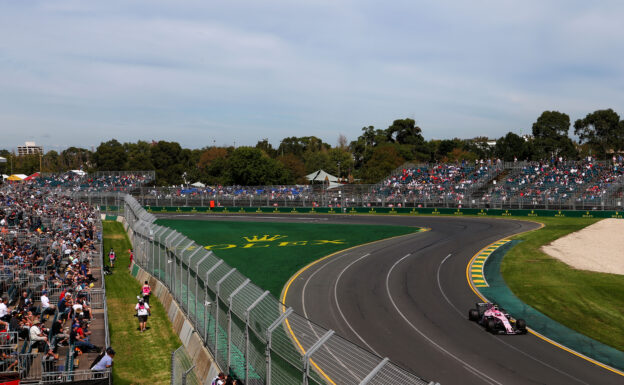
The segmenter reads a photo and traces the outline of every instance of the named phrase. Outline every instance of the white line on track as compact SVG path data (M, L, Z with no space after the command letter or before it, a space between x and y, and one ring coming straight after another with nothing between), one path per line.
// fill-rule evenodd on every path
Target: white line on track
M307 320L311 330L314 335L318 338L321 338L313 327L309 318L305 305L305 292L308 284L315 275L327 266L332 263L344 257L349 255L348 251L347 253L332 258L326 263L312 273L306 280L303 286L301 296L302 306L304 315ZM337 356L326 346L328 345L323 345L323 347L327 352L333 356L335 360L359 382L362 381L363 378L355 373Z
M391 294L389 286L390 276L395 267L411 255L412 254L407 254L393 264L386 276L386 290L389 298L392 304L395 309L408 325L430 343L449 356L462 364L466 368L472 369L468 371L476 376L478 374L480 379L487 379L491 383L501 385L503 384L493 379L472 366L437 343L429 337L412 323L397 306Z
M497 341L511 349L559 373L568 377L573 380L578 382L582 384L591 385L575 377L536 358L514 346L506 342L499 338L496 338ZM441 293L449 305L463 318L465 318L464 313L451 302L446 294L442 288L440 276L440 272L443 265L451 256L453 254L449 254L448 256L444 258L438 267L437 272L437 281L438 287ZM495 338L493 335L489 337Z
M368 253L353 261L342 270L339 274L337 278L334 283L334 299L336 303L336 306L341 316L345 323L348 327L357 337L360 341L364 344L374 353L378 356L381 356L377 351L364 340L359 333L356 332L343 313L340 306L338 299L338 284L343 274L353 265L366 257L370 256L370 253Z

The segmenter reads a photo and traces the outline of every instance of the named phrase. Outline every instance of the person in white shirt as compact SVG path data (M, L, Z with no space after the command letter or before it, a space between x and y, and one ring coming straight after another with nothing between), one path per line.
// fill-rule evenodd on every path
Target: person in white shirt
M43 333L41 329L41 322L37 322L32 326L31 327L29 333L30 333L30 337L31 343L33 343L38 342L39 344L38 349L41 349L48 340L46 336Z
M107 369L108 368L112 367L113 363L113 359L115 355L115 351L110 347L105 350L106 351L105 355L90 369L93 371L103 371Z
M8 321L9 311L4 299L5 298L0 297L0 320Z
M40 299L42 311L43 316L44 315L49 315L54 314L54 313L56 309L55 305L51 304L48 295L47 290L43 290Z
M146 324L148 315L151 315L151 311L149 305L141 298L135 307L139 321L140 331L143 332L146 330Z

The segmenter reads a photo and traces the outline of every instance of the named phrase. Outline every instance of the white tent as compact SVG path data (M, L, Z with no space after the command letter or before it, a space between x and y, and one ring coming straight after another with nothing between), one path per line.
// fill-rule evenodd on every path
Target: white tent
M198 181L198 182L193 183L190 185L196 187L201 188L205 187L205 184L202 183Z
M334 182L329 182L327 189L332 189L340 187L343 187L344 185L340 183Z
M312 182L325 182L326 180L330 182L338 182L338 178L330 174L329 174L323 170L319 170L317 171L312 173L306 176L307 179Z
M6 163L7 161L7 159L3 157L0 157L0 163Z
M85 171L79 170L70 170L70 172L74 173L80 176L85 176L87 173Z

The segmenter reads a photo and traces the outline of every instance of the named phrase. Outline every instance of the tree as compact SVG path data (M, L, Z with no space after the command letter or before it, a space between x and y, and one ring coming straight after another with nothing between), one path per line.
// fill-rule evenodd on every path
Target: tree
M341 178L350 174L351 170L353 169L354 163L353 158L351 153L345 149L339 148L334 148L327 151L331 162L331 167L328 171Z
M260 141L258 141L255 147L265 152L269 157L274 158L276 157L277 153L277 152L269 142L267 138L265 138Z
M345 149L348 147L348 141L345 135L341 134L340 133L338 139L337 143L337 147L344 150Z
M323 142L322 140L314 136L307 137L290 137L284 138L281 142L279 147L277 151L278 155L293 154L299 158L303 158L303 154L307 151L316 152L314 151L319 151L330 148L328 144Z
M502 159L505 161L513 161L515 157L520 160L525 160L530 158L531 154L528 143L521 137L514 133L508 131L507 135L497 140L494 152L497 157Z
M295 183L299 184L303 184L307 182L305 178L305 166L302 160L292 154L286 154L277 158L277 161L281 163L288 173L288 184Z
M611 109L605 110L598 110L588 114L585 118L577 120L574 125L574 133L579 136L581 144L587 143L595 152L595 156L605 159L610 150L617 152L624 150L624 123L621 122L618 114Z
M136 144L132 143L124 143L124 147L126 151L128 157L126 166L125 170L135 170L139 171L148 170L153 170L154 166L152 162L151 152L152 144L145 141L138 141Z
M534 141L535 158L546 159L555 156L562 156L568 158L577 158L577 153L574 144L568 136L568 132L570 127L570 119L567 114L556 111L544 111L533 125L532 130Z
M151 147L151 161L156 170L156 183L159 185L169 185L182 184L183 182L182 174L184 173L184 167L182 163L182 149L178 142L159 141Z
M303 159L306 171L306 173L311 173L320 169L322 169L330 173L335 173L337 170L337 165L333 163L329 155L328 151L306 151L304 154Z
M101 143L96 150L94 156L95 166L98 171L116 171L123 170L127 159L127 155L123 146L115 139L109 140L111 141Z
M57 151L51 150L44 155L43 154L42 163L42 167L44 172L58 172L62 171L60 163L60 156Z
M380 181L385 177L386 177L397 167L404 163L405 159L399 156L394 146L390 145L385 145L375 148L370 159L363 168L362 177L365 183L376 183Z
M285 184L288 178L288 174L282 164L275 160L270 158L259 149L251 147L239 147L233 151L228 160L228 170L231 183L236 185L251 186L279 184Z
M394 121L393 124L386 129L386 136L388 141L400 144L421 145L424 143L424 139L421 133L422 132L420 127L416 126L415 120L407 118L405 119L399 119Z
M86 169L91 167L90 161L95 158L95 154L90 151L86 149L72 146L64 150L60 153L59 165L63 170L82 169ZM115 170L120 170L124 168L118 168Z

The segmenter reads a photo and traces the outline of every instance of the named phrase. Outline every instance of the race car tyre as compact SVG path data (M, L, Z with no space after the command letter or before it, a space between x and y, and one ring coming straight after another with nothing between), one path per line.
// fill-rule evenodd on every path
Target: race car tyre
M477 309L470 309L469 312L469 320L474 321L478 321L479 317L479 313Z
M495 333L496 331L496 321L493 319L488 319L486 322L486 330L490 332Z
M516 326L518 330L520 330L525 333L526 333L527 329L526 321L523 319L518 319L516 322Z

